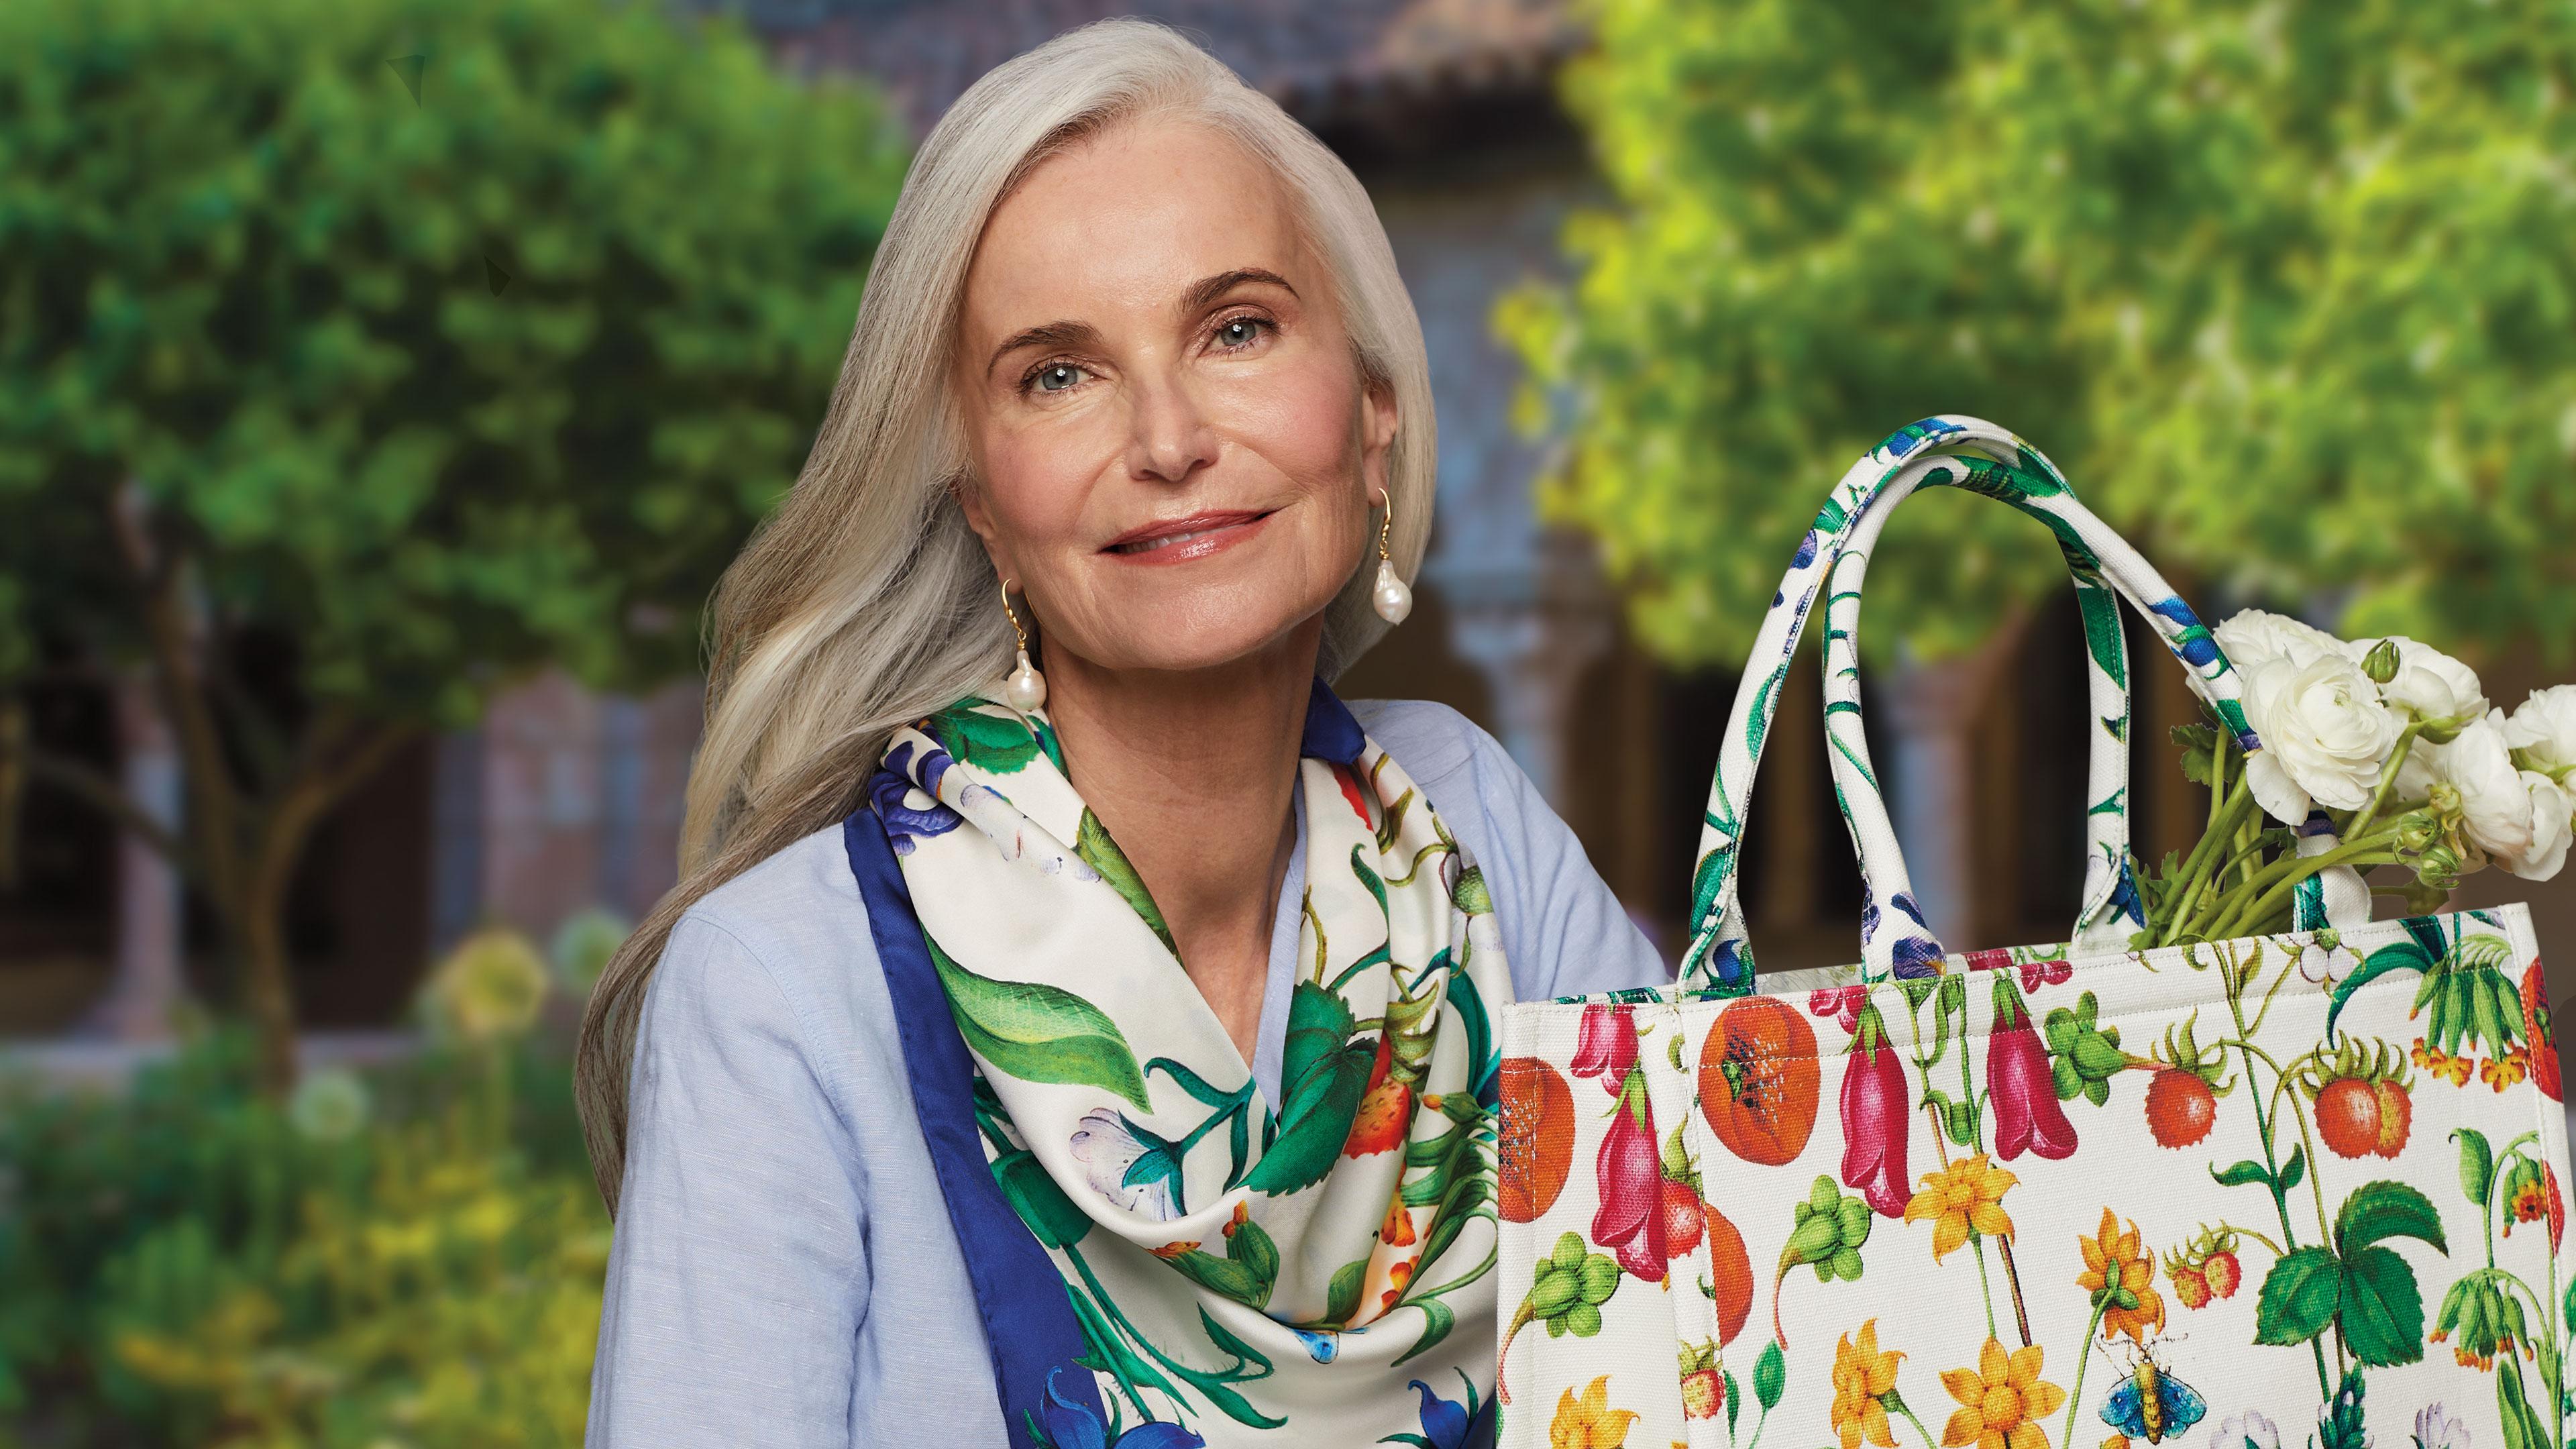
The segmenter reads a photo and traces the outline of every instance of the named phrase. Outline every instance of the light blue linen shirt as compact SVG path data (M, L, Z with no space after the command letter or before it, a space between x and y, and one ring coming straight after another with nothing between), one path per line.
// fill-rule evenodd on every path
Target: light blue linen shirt
M968 1277L915 1115L889 997L837 823L794 844L702 899L679 921L648 987L631 1074L627 1155L592 1380L586 1449L677 1449L682 1446L1002 1445L1007 1439ZM1490 734L1437 702L1352 700L1352 715L1405 769L1485 873L1516 994L1523 999L1662 983L1671 973L1560 820ZM1253 1068L1267 1100L1276 1100L1304 876L1303 792L1294 792L1297 840L1282 884Z

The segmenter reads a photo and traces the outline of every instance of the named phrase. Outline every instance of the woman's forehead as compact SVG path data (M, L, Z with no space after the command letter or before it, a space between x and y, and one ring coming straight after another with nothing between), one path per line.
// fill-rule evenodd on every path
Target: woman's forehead
M1231 139L1202 125L1152 118L1117 126L1040 163L995 210L986 227L968 275L963 319L970 331L1001 333L1058 319L1106 321L1092 313L1168 309L1202 278L1242 268L1276 272L1305 296L1306 253L1285 186L1272 170Z

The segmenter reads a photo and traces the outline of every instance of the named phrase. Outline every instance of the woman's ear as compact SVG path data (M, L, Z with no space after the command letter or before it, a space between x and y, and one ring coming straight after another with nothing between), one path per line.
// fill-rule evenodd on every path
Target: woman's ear
M1017 576L1006 549L997 537L992 518L978 487L968 475L960 473L950 477L944 486L956 501L972 530L982 542L998 577L1008 579Z
M1372 380L1364 383L1360 418L1363 474L1372 494L1386 486L1389 449L1400 425L1400 410L1390 385Z

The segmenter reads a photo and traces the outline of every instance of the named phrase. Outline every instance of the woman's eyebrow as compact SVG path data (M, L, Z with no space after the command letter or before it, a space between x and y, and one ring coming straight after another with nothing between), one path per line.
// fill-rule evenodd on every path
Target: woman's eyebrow
M1087 322L1060 320L1020 330L1005 339L995 350L987 366L988 375L1008 354L1026 347L1075 350L1100 346L1100 333ZM1180 316L1202 310L1237 286L1250 282L1267 282L1278 286L1297 297L1294 286L1276 272L1256 267L1235 268L1199 280L1186 289L1174 307Z

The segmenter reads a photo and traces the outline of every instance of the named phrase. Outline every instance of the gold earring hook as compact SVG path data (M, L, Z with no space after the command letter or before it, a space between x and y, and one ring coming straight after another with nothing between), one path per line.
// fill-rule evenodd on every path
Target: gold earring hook
M1002 583L1002 602L1015 634L1017 648L1024 653L1026 649L1027 636L1010 605L1010 592L1014 579L1004 579Z
M1391 500L1387 495L1385 490L1380 488L1380 502L1384 510L1381 527L1380 553L1382 561L1390 559L1389 536L1391 529Z

